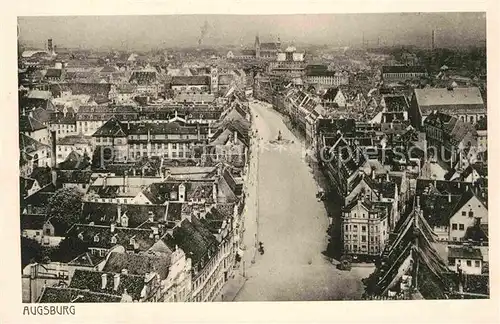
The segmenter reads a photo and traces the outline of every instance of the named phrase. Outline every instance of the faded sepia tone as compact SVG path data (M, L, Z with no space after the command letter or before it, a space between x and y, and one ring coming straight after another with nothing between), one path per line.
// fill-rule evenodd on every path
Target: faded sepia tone
M18 18L19 161L22 285L22 302L32 303L380 300L446 299L489 299L488 176L486 34L485 13L393 13L389 14L356 14L245 16L231 15L23 17Z

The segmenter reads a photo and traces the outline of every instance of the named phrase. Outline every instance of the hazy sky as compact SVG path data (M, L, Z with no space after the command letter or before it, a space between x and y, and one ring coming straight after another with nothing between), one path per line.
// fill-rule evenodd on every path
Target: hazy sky
M375 45L379 37L381 44L413 44L428 47L432 28L436 30L436 46L477 45L486 40L486 19L484 13L395 13L393 14L336 14L314 15L194 15L140 16L65 16L43 17L19 17L20 40L32 46L44 47L47 38L53 38L54 44L63 47L134 49L176 46L196 46L206 21L207 27L203 43L209 45L231 44L236 45L248 45L252 43L256 34L260 35L261 41L270 41L280 37L283 43L302 43L340 45L360 45L364 34L365 39Z

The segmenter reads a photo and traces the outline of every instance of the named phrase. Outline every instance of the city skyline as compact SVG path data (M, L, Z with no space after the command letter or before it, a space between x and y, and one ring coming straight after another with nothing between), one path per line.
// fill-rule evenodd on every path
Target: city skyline
M246 47L253 43L255 36L259 35L262 41L273 41L280 38L283 43L340 46L358 46L363 44L384 46L401 45L414 45L420 47L430 47L432 29L436 32L435 47L462 47L483 45L486 39L486 19L484 13L406 13L283 15L175 15L153 16L82 16L18 17L20 42L28 47L43 48L50 37L58 47L101 49L130 50L176 47L217 46L239 46ZM181 30L174 26L182 26ZM61 24L66 28L60 29Z

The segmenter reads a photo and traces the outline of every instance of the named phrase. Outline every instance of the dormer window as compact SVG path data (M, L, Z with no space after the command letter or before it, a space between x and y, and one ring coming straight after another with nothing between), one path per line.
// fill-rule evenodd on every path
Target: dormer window
M100 236L96 235L94 237L94 242L99 242L99 237Z
M130 238L130 240L129 244L131 245L135 245L135 240L132 236L132 238Z
M111 239L111 243L114 244L118 243L117 242L117 239L115 234Z

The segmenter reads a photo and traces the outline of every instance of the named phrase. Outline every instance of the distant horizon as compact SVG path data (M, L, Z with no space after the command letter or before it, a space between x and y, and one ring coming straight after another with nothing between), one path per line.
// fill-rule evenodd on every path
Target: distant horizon
M370 47L414 46L422 48L430 47L432 30L435 30L435 48L484 46L486 39L486 13L460 12L462 13L395 13L349 14L265 15L179 15L149 16L64 16L42 17L18 17L19 42L33 48L44 49L48 38L52 38L55 45L62 48L98 50L137 51L148 51L154 49L183 48L205 48L238 47L247 48L252 45L257 34L263 42L280 40L285 44L316 46L349 47L357 48L364 45Z

